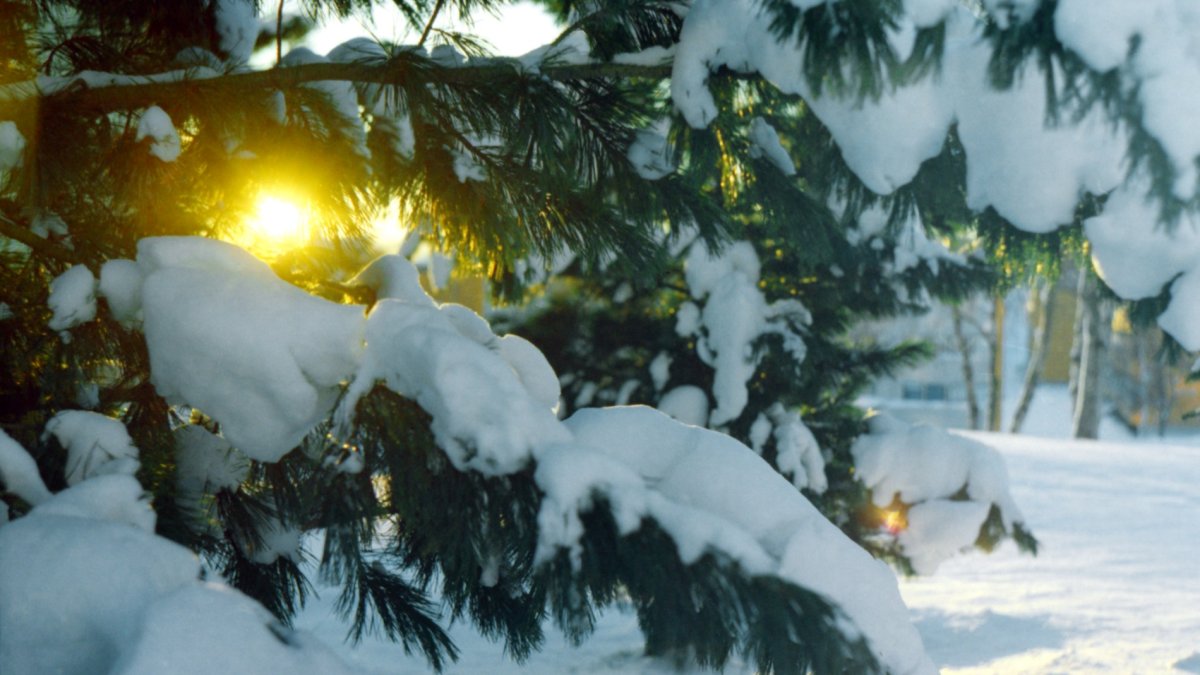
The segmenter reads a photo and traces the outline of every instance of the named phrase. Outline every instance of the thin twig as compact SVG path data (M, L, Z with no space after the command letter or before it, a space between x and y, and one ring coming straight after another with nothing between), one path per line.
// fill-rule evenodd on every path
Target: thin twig
M283 10L284 4L284 0L279 0L276 18L276 65L280 64L282 57Z
M437 0L429 19L426 24L417 44L418 47L422 47L425 43L442 8L444 4L444 0Z
M550 43L550 47L558 46L567 36L579 29L584 25L594 19L597 13L593 13L584 16L568 26Z

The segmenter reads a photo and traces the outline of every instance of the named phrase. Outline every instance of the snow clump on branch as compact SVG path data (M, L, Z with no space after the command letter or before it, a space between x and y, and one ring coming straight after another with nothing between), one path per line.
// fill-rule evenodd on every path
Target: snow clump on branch
M1189 350L1200 350L1200 314L1193 310L1200 293L1200 265L1194 265L1192 221L1162 226L1160 206L1150 200L1151 183L1141 171L1129 175L1127 153L1136 130L1158 143L1170 166L1169 189L1175 199L1189 201L1197 195L1200 137L1193 118L1200 101L1200 16L1189 3L1062 0L1054 8L1053 23L1056 39L1097 74L1116 73L1123 91L1134 97L1140 117L1121 121L1109 118L1099 105L1073 118L1071 110L1052 118L1048 91L1069 101L1069 92L1060 91L1061 71L1046 72L1030 61L1016 68L1011 87L997 88L988 72L994 46L983 34L981 20L951 0L907 0L890 44L898 60L908 57L915 29L946 23L946 47L938 73L886 89L875 99L813 90L803 72L803 45L772 32L772 14L750 0L697 0L686 15L673 65L672 96L679 112L692 127L706 127L716 116L716 104L705 83L710 74L723 66L738 72L757 72L784 92L800 95L833 136L847 164L869 189L886 196L911 181L922 163L941 152L952 124L957 130L967 162L967 205L978 211L991 207L1019 228L1036 233L1049 232L1072 221L1081 196L1112 194L1101 214L1087 221L1087 233L1096 264L1107 284L1126 299L1150 298L1171 282L1172 300L1158 323ZM1001 30L1031 19L1040 3L988 1L985 6ZM791 3L803 10L821 3L797 0Z
M8 672L33 673L148 675L152 673L275 672L334 675L353 672L318 642L279 624L261 605L224 585L200 581L204 572L194 552L154 534L156 517L134 476L87 473L69 489L52 495L44 488L32 458L25 449L0 431L0 481L35 507L23 518L0 525L0 661ZM63 412L47 433L69 434L73 446L110 447L113 436L129 437L120 422L97 415L63 424Z
M10 121L0 121L0 176L20 167L23 163L23 157L26 143L24 138L14 123Z
M138 124L135 141L140 143L145 139L150 139L149 153L164 162L174 162L179 156L181 152L181 140L168 114L157 106L151 106L143 112Z
M352 424L355 403L380 381L430 413L435 436L456 469L500 477L536 465L535 481L545 495L539 515L538 556L544 561L560 550L579 551L580 512L593 507L595 495L607 496L622 532L635 531L646 518L655 520L674 541L685 564L711 552L735 561L748 574L769 574L822 595L843 613L840 629L851 639L861 636L890 673L933 673L890 571L846 537L755 452L723 434L681 424L650 408L634 407L583 410L564 423L556 419L557 382L538 350L528 343L494 335L486 321L458 305L438 305L421 290L411 263L398 256L383 257L359 276L382 297L365 317L363 307L338 305L285 284L262 263L231 244L196 238L151 238L139 243L143 317L154 385L172 401L197 407L220 424L226 440L256 460L274 462L332 413L334 399L346 381L351 384L334 418L345 428ZM209 489L236 479L223 459L208 457L191 464L189 490ZM792 471L819 467L805 461L799 446ZM271 548L271 554L288 555L291 539ZM733 264L704 254L704 262L723 268ZM743 252L740 263L756 268ZM700 275L716 283L722 275Z
M1007 470L999 453L976 441L927 425L911 425L884 415L871 417L870 432L857 438L852 447L858 479L871 490L872 503L880 509L892 507L897 500L906 510L906 525L894 535L918 574L932 574L941 562L975 544L987 519L996 511L1006 533L1025 521L1009 492Z
M702 309L690 301L680 308L677 330L681 336L697 336L696 349L702 361L714 368L713 394L717 405L707 423L713 426L725 424L740 416L749 399L748 384L758 365L755 342L765 334L778 334L783 340L783 347L797 363L804 360L807 349L797 330L811 322L811 316L799 301L787 300L769 303L758 286L762 266L751 243L739 240L717 254L710 253L703 241L693 244L687 257L685 273L690 295L696 303L703 303Z

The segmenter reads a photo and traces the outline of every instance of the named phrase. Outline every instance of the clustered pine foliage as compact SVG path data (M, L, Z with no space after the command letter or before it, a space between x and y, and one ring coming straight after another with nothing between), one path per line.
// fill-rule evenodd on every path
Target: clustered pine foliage
M22 167L0 183L0 296L10 312L0 333L0 428L31 451L51 490L61 490L65 450L41 431L55 412L86 406L124 422L141 453L140 482L152 496L160 534L195 550L211 569L287 623L313 588L300 563L284 556L267 565L253 559L269 528L278 524L322 535L315 556L322 581L342 588L338 603L355 638L375 630L423 654L439 669L458 654L443 620L467 618L519 660L539 648L547 616L573 640L585 639L600 608L625 602L636 610L650 650L720 667L737 653L767 672L868 672L879 667L862 640L848 640L837 628L837 610L819 595L771 578L752 576L714 552L682 564L671 540L652 520L622 536L603 502L586 514L580 565L563 555L535 566L539 493L530 469L501 478L450 469L419 406L381 387L362 400L353 436L339 439L328 422L277 463L252 463L248 480L208 496L200 511L178 500L173 430L188 423L220 431L202 411L169 405L153 390L144 340L103 311L65 338L46 326L48 282L70 267L135 256L137 240L158 234L234 238L263 191L292 191L316 215L314 242L272 261L280 277L333 301L372 304L372 293L348 282L373 253L366 224L392 204L429 239L487 274L498 294L513 301L540 289L527 261L576 256L535 309L501 318L504 325L531 339L570 380L563 393L568 408L586 382L612 393L634 379L628 402L656 402L647 366L658 353L670 353L678 383L710 388L712 372L674 331L674 312L687 297L677 247L691 236L714 250L731 240L750 240L764 264L761 289L771 299L798 299L813 316L803 333L808 355L798 364L766 337L747 410L722 429L748 443L755 417L775 404L800 411L828 455L829 491L809 498L852 537L903 567L903 555L876 543L866 493L854 479L850 444L865 428L854 397L873 379L924 356L920 344L885 349L849 344L841 336L855 321L922 309L926 296L953 301L996 281L997 274L976 258L887 272L904 224L915 210L934 239L979 231L994 252L1020 238L993 210L974 215L965 205L963 152L952 138L912 183L881 200L853 177L828 132L803 104L753 77L722 71L709 79L722 114L703 131L672 120L668 147L677 170L652 181L639 174L627 155L639 132L673 115L664 85L669 67L574 64L549 57L538 70L483 56L472 37L435 29L438 13L468 16L504 5L491 0L395 0L424 47L359 43L353 61L307 70L302 57L283 58L277 69L253 72L227 58L215 20L219 2L136 0L0 1L0 119L13 119L29 143ZM852 0L804 11L775 0L764 3L780 36L805 35L806 71L814 85L872 97L897 82L935 72L944 36L940 26L918 32L911 58L898 62L886 45L900 2ZM583 31L596 58L674 44L682 22L669 1L545 2L570 31ZM998 87L1027 59L1063 67L1080 104L1125 110L1129 98L1072 60L1045 31L1055 3L1046 0L1033 20L1013 28L991 27ZM69 82L85 70L144 75L204 66L216 70L214 77L102 92ZM136 138L138 114L154 103L173 119L185 146L176 162L158 162ZM312 21L368 9L368 0L304 0L305 18L291 18L257 36L259 50L299 36ZM778 131L798 170L790 177L757 153L747 134L758 117ZM847 232L870 207L889 214L882 247L847 240ZM368 124L349 123L327 85L353 83ZM21 87L39 75L68 83L53 94L36 96ZM1032 547L1025 532L1004 532L992 518L980 546L1011 536ZM336 470L351 452L366 464L358 474ZM70 228L32 233L52 213ZM1167 161L1138 139L1151 169ZM30 506L4 493L14 518ZM628 301L611 300L628 283L634 292Z
M965 171L953 139L939 156L927 162L914 181L884 200L868 191L846 166L827 131L798 99L784 97L769 87L730 80L721 92L730 114L719 117L708 129L694 130L678 123L671 131L677 157L692 183L708 186L738 227L736 237L752 242L764 269L759 285L768 301L798 300L812 317L808 324L791 329L805 342L806 355L799 360L788 354L778 335L762 335L754 346L758 360L749 386L750 400L739 416L715 427L753 447L753 424L777 405L800 412L826 456L827 489L803 493L855 541L909 574L913 568L893 538L879 536L887 513L872 505L866 488L856 479L850 445L866 431L865 412L854 403L874 380L891 375L930 356L928 344L914 340L891 346L850 342L845 333L857 322L927 311L933 302L958 303L974 293L985 293L1012 283L1015 273L978 257L948 256L897 270L898 250L912 241L905 222L914 212L927 219L930 236L952 238L974 233L981 223L964 204L963 193L943 189ZM569 266L548 282L545 294L532 304L493 311L493 319L500 328L526 336L543 350L563 380L563 405L566 413L591 405L636 404L658 405L672 387L695 386L713 398L715 368L699 354L694 338L677 332L678 309L690 300L682 255L678 257L659 275L636 277ZM790 153L796 160L796 176L785 175L758 151L744 133L745 120L759 115L791 142ZM1036 551L1036 540L1020 525L1006 531L995 513L982 530L977 545L986 551L1012 536L1024 551ZM881 209L888 219L880 241L847 236L864 210ZM1029 249L1039 246L1059 253L1063 235L1036 237L1014 233L992 235L997 241L982 244L994 254L1015 236ZM656 384L651 366L656 358L670 362L670 379ZM766 441L762 457L776 465L774 441ZM1002 234L1014 229L990 212ZM836 199L848 203L840 214L828 205ZM1033 265L1038 251L1028 250L1022 259Z

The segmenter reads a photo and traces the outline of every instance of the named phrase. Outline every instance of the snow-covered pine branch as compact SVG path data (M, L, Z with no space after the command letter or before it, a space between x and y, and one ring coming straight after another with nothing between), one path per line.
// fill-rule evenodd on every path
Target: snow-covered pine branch
M153 384L169 401L182 406L200 406L247 457L272 464L307 437L334 411L337 381L351 380L332 433L359 443L354 427L359 400L379 383L420 406L431 418L431 432L455 472L518 481L529 469L540 496L535 522L510 521L507 527L537 532L534 559L504 563L484 575L491 586L509 575L537 579L554 559L569 561L572 570L604 558L613 541L595 549L596 532L581 521L601 508L623 538L648 529L667 534L683 566L712 565L742 584L768 577L783 583L780 593L813 594L832 609L825 618L789 610L778 639L804 630L823 637L808 657L859 669L904 673L930 673L932 668L908 619L890 571L846 537L755 452L723 434L684 425L650 408L583 409L562 423L552 412L556 377L537 350L508 350L483 319L458 305L436 303L420 289L412 264L394 255L377 261L358 278L376 288L380 298L370 311L308 295L276 278L267 266L233 245L201 238L142 239L136 266L143 277L123 304L140 307ZM128 488L106 496L112 472L128 478L137 468L136 453L121 423L93 412L66 412L46 427L71 449L66 482L83 484L47 501L51 505L87 488L98 513L125 513ZM147 647L127 637L86 634L86 612L80 612L78 630L97 644L65 661L33 654L57 653L58 633L33 624L20 632L0 631L0 651L21 663L53 663L65 669L105 669ZM19 608L31 604L20 589L37 587L20 565L9 565L0 579L0 605ZM736 646L769 667L790 649L771 636L743 634ZM34 499L46 500L29 487L23 449L9 449L0 473ZM63 526L39 520L36 508L18 529L0 528L0 541L46 528L54 536ZM198 474L179 479L194 487L212 484L208 461L184 465ZM126 631L154 618L157 605L131 607ZM105 567L104 585L138 584ZM39 567L38 575L64 568L51 559ZM384 459L367 455L350 472ZM216 489L229 489L229 480L218 478ZM865 654L838 644L864 645ZM360 452L375 452L365 438ZM748 627L728 626L738 636Z
M530 70L518 59L494 57L448 66L418 52L405 50L378 63L354 62L315 62L266 70L247 70L224 73L206 69L181 69L153 75L131 75L97 72L0 85L0 106L40 105L50 109L76 109L96 115L143 108L165 99L182 105L209 96L234 96L288 88L315 82L342 82L410 87L431 83L448 86L487 84L535 76L556 82L601 78L632 78L667 79L671 71L669 64L646 65L626 62L545 64Z
M1179 26L1190 26L1189 14L1125 12L1121 21L1096 23L1077 1L1021 3L1019 11L988 4L989 22L949 2L906 2L899 13L881 15L894 24L877 50L897 67L914 57L919 64L938 63L932 75L902 77L899 84L867 83L870 94L821 86L806 58L817 36L780 29L780 17L807 22L814 3L772 3L765 9L747 0L724 2L701 0L687 10L674 51L648 50L646 58L626 57L600 63L582 56L536 63L514 59L482 59L447 63L410 49L350 62L314 62L261 71L221 72L203 68L148 75L91 72L4 86L0 99L10 105L38 103L48 110L91 110L93 114L140 108L166 98L181 104L215 94L261 93L306 83L337 81L400 87L476 85L534 76L560 82L591 79L670 78L674 104L691 126L704 127L717 115L709 80L729 75L762 77L785 93L801 95L834 136L848 164L868 188L888 195L911 181L922 163L938 154L953 125L966 154L968 204L977 211L991 207L1015 226L1033 232L1047 232L1071 222L1081 194L1110 195L1121 223L1137 222L1139 247L1158 264L1136 266L1162 271L1151 278L1126 279L1127 235L1114 236L1105 212L1086 224L1098 267L1115 291L1130 300L1151 296L1182 275L1171 287L1180 298L1192 295L1191 266L1178 260L1190 241L1185 224L1180 237L1156 233L1163 214L1191 219L1186 205L1196 194L1197 177L1193 165L1200 147L1192 138L1181 101L1195 76ZM1199 331L1179 312L1186 301L1163 314L1163 327L1187 347L1200 347ZM913 53L925 32L937 28L942 37L932 57ZM1036 24L1052 29L1053 44L1030 42L1021 27ZM834 26L855 19L834 2L828 9ZM1020 57L1038 50L1049 55L1049 70ZM1125 48L1135 36L1141 45L1135 53Z

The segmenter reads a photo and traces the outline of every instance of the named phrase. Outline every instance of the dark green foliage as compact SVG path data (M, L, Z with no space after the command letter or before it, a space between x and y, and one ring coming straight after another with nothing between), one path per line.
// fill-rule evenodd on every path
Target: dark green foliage
M866 492L854 477L849 448L854 438L863 433L862 412L853 403L871 381L928 358L930 349L921 343L904 343L888 348L852 344L843 335L857 321L906 311L881 267L885 260L865 244L850 248L844 237L830 239L843 254L843 276L834 277L825 272L831 261L807 262L808 253L787 236L764 225L750 225L745 229L756 243L763 265L762 286L769 300L798 299L812 314L812 324L798 330L808 348L804 361L798 363L782 347L777 336L766 335L756 347L760 360L749 386L750 401L741 415L722 429L750 446L750 427L759 415L777 404L801 412L827 456L828 491L821 495L807 493L824 513L860 543L874 549L868 535L879 529L878 520L872 520ZM715 370L700 359L691 338L681 338L675 331L675 310L689 298L679 262L668 275L659 275L651 285L636 286L629 300L613 301L630 282L618 275L559 279L533 308L493 316L497 329L518 333L539 345L564 381L563 398L567 415L578 406L607 405L619 402L657 404L664 391L689 384L711 392ZM946 264L936 277L928 269L914 270L909 280L915 288L950 288L950 298L986 278L980 270ZM659 353L671 356L671 378L662 389L655 389L648 366ZM770 440L763 448L764 459L774 464L775 446Z
M297 563L282 556L272 563L264 564L250 560L231 549L227 562L220 572L223 578L233 587L258 601L284 623L290 623L290 619L303 605L311 587L307 579Z
M709 554L688 565L677 559L674 542L653 521L645 520L639 530L624 536L618 532L606 501L598 497L584 517L585 531L577 564L564 550L547 565L535 566L536 520L540 496L529 471L494 479L450 469L424 423L425 413L411 403L379 387L359 405L359 429L354 441L371 457L382 457L393 468L383 505L392 534L381 539L386 546L369 566L413 595L390 592L387 602L422 607L420 594L435 589L446 601L452 618L469 617L486 635L504 639L507 653L521 661L542 642L542 620L547 614L572 641L583 641L591 631L596 613L606 607L632 605L647 636L649 652L690 657L702 664L719 667L737 653L772 672L873 672L874 660L861 642L846 642L836 627L834 610L818 596L777 579L748 575L734 563ZM480 559L494 560L495 585L481 584ZM340 547L333 560L352 555L353 547ZM395 565L407 581L383 570ZM381 610L378 619L385 623L389 616Z
M378 631L391 640L400 642L409 654L415 648L427 657L432 668L441 672L447 659L455 661L459 651L436 620L436 606L427 596L407 582L402 576L388 571L379 563L364 560L345 577L350 580L339 599L338 608L344 615L352 613L353 618L349 636L356 641L365 633Z
M572 587L575 578L582 578L596 604L606 604L623 595L637 612L649 653L677 657L681 665L692 659L702 665L720 669L734 652L751 662L762 672L791 673L822 672L876 672L878 667L863 641L845 642L836 627L836 615L821 597L773 577L748 576L734 563L709 553L688 565L671 556L675 543L649 519L633 535L620 536L603 499L584 519L587 534L578 570L563 552L548 568L551 601L556 618L577 615L579 598Z
M928 74L937 67L944 44L945 28L941 25L921 29L916 32L913 49L907 60L900 60L891 49L888 32L897 27L903 4L898 0L847 0L826 4L804 11L788 0L763 0L762 5L771 15L771 29L778 38L796 42L802 48L804 73L814 93L830 90L844 95L875 99L894 85Z
M581 30L588 37L594 55L603 60L611 59L614 54L638 52L653 46L669 46L677 40L682 21L671 2L660 0L609 0L601 3L591 0L543 0L543 4L567 27L561 34L560 40L574 30Z
M808 348L802 362L789 355L778 335L763 335L754 346L757 362L744 411L720 429L752 446L751 426L776 404L801 413L825 453L827 488L823 493L805 492L821 511L856 541L902 570L912 570L893 537L880 537L883 513L870 504L868 491L856 480L850 446L865 429L862 411L853 404L871 382L931 356L930 347L913 341L890 346L852 343L848 330L866 320L923 312L931 299L952 302L1038 274L1053 274L1064 251L1078 246L1078 223L1094 212L1088 202L1081 206L1076 228L1043 237L1020 232L990 211L977 216L965 204L963 151L953 134L940 154L926 162L911 183L885 199L869 191L846 165L827 130L800 101L754 83L726 82L713 85L721 114L705 131L676 125L671 132L682 180L718 194L740 226L739 238L752 242L762 265L759 287L768 302L798 300L811 315L811 324L790 326ZM686 384L701 388L713 403L714 368L703 361L692 338L676 334L676 311L690 299L680 255L667 273L630 278L619 272L590 272L580 267L568 268L530 308L496 312L493 321L501 330L519 333L540 346L563 379L563 399L567 415L579 407L627 402L656 405L667 391ZM998 264L989 268L981 259L952 257L900 267L897 251L912 234L907 229L913 213L918 214L930 235L957 239L976 226L988 233L982 246ZM755 114L777 129L797 167L797 177L787 176L758 154L746 130ZM888 223L878 240L848 236L868 209L883 209ZM670 380L656 389L649 364L660 355L671 358ZM980 535L985 549L1009 534L1002 529ZM776 463L775 440L769 438L760 449L765 460Z
M633 606L653 652L691 656L701 663L718 667L736 653L773 672L844 672L871 672L875 662L861 642L845 642L836 626L834 610L820 597L774 578L749 576L734 563L709 554L688 565L677 560L674 542L649 519L631 535L618 534L606 501L598 498L584 517L586 531L577 568L564 551L546 565L534 564L540 496L529 471L495 479L451 469L429 431L427 415L411 402L379 387L361 402L353 447L372 463L360 474L342 474L316 454L292 453L274 478L258 474L274 485L263 494L279 495L304 486L295 503L267 506L243 492L217 494L218 510L230 529L214 555L229 580L286 620L303 600L307 584L286 557L266 566L252 563L241 552L253 538L256 521L286 513L287 519L309 519L326 533L320 572L326 580L344 586L336 607L351 619L351 638L374 630L424 652L437 669L458 653L440 626L432 597L441 596L451 619L470 619L485 635L502 640L509 655L521 661L540 645L547 616L574 641L583 641L591 631L597 611L609 606ZM495 561L494 585L481 584L481 559Z
M1013 523L1010 533L1005 527L998 507L993 505L990 510L975 544L980 549L990 552L1004 539L1010 536L1018 546L1019 550L1037 555L1039 543L1029 530L1021 523Z

